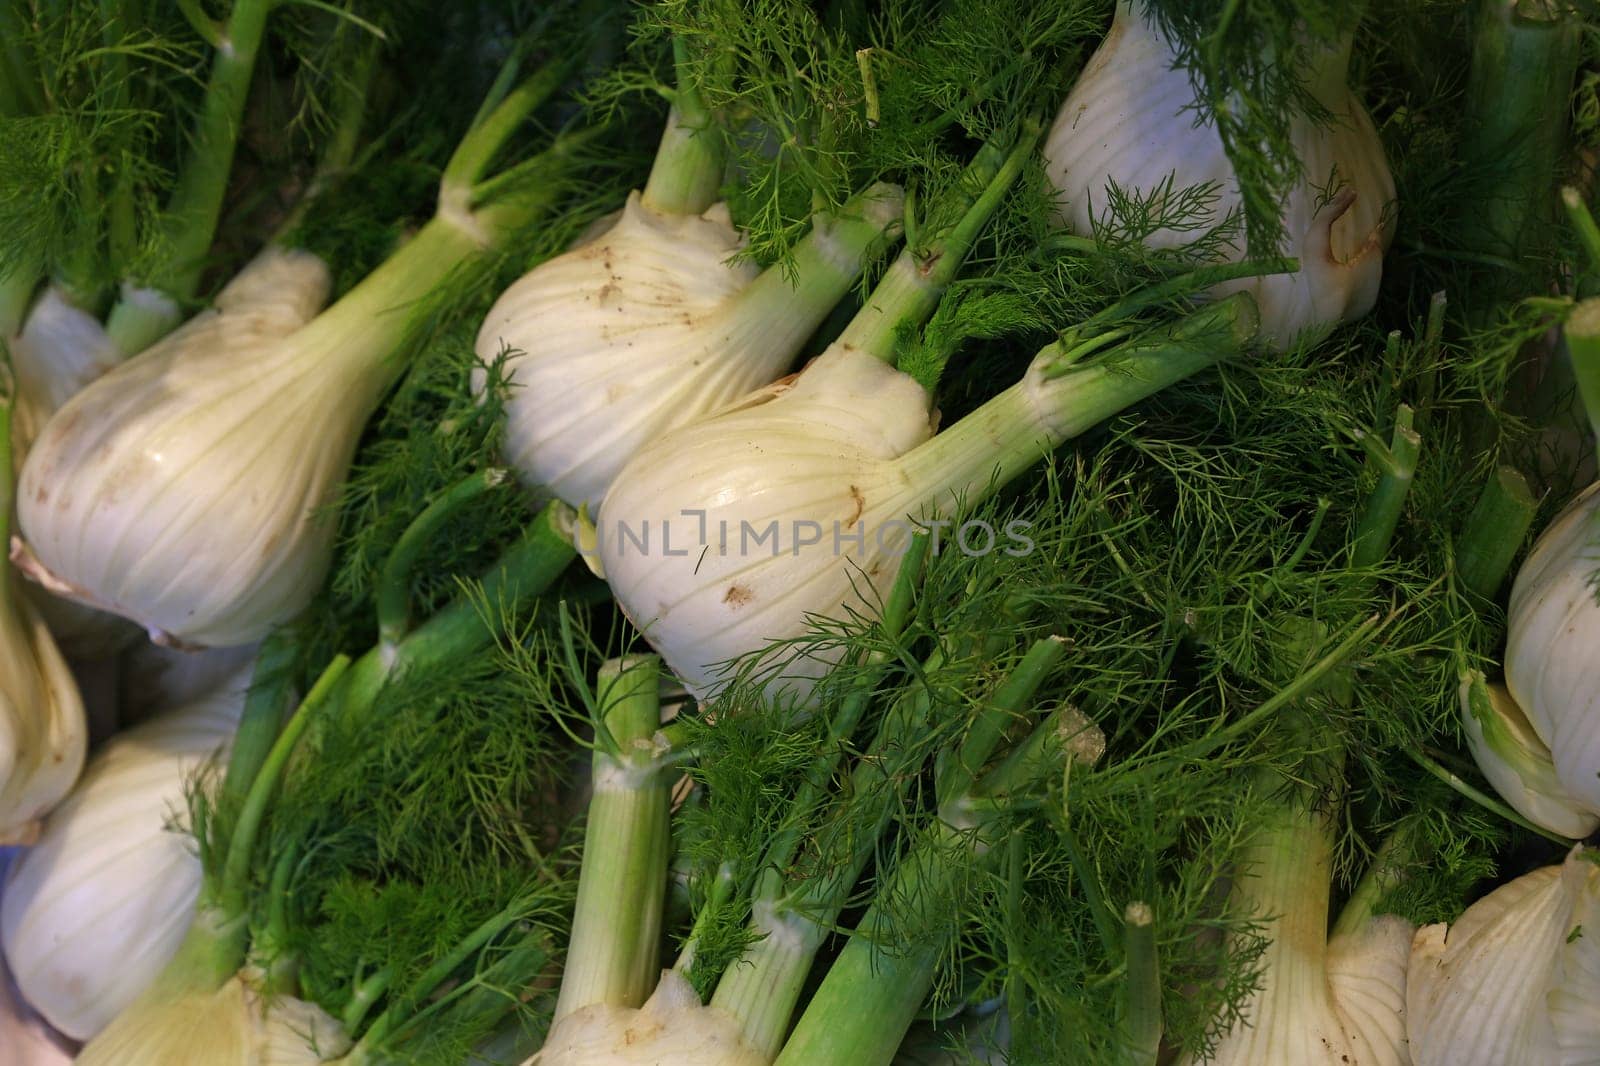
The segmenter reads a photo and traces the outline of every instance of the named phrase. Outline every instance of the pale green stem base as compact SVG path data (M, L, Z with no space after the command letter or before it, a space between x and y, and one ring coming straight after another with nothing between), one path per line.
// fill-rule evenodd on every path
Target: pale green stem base
M670 839L669 821L670 789L662 761L650 743L660 723L659 668L653 656L607 664L596 689L609 734L621 750L615 753L597 747L592 762L593 787L574 920L555 1017L556 1022L582 1008L598 1004L626 1007L640 1007L655 984Z
M1504 581L1527 536L1537 510L1537 502L1523 475L1511 466L1501 465L1487 482L1456 544L1456 568L1462 584L1467 590L1484 599L1491 599Z
M1088 364L1053 367L1056 345L1042 350L1024 379L897 461L912 485L938 487L925 502L939 515L964 513L1063 443L1131 405L1226 358L1233 357L1255 329L1253 306L1243 294L1204 307L1167 331L1137 341Z

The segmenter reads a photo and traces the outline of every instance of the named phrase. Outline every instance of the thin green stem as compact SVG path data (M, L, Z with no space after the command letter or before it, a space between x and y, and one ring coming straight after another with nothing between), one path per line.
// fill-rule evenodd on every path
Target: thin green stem
M497 99L492 96L469 131L458 144L443 172L440 184L440 208L450 205L468 206L475 198L473 191L505 144L527 116L546 101L564 83L570 68L570 62L550 62Z
M1561 190L1562 201L1567 213L1569 223L1576 234L1585 253L1590 271L1600 274L1600 227L1577 189L1565 185ZM1589 293L1579 293L1585 296Z
M1062 638L1052 636L1034 642L992 697L984 711L977 716L953 758L944 767L936 786L936 792L941 802L970 792L984 768L1005 735L1018 719L1028 715L1032 698L1065 655L1067 644Z
M1121 321L1149 308L1201 292L1216 285L1231 281L1280 274L1291 274L1299 271L1299 260L1292 257L1271 257L1234 263L1210 265L1186 272L1139 290L1099 311L1071 332L1077 334Z
M269 804L289 759L309 724L325 704L350 665L350 657L340 654L330 662L278 736L247 792L229 840L226 859L216 897L217 908L225 918L242 917L245 913L250 867L260 830L265 820Z
M525 226L555 202L585 147L600 138L607 131L602 125L562 131L544 151L478 183L470 191L471 210L477 224L490 239L497 240Z
M848 749L846 742L854 733L891 658L888 652L873 652L857 680L828 719L828 740L824 752L814 760L789 809L793 814L787 827L775 833L765 855L773 889L782 882L778 871L789 869L803 841L807 816L829 798L833 782ZM906 625L931 543L927 534L920 532L911 537L879 619L879 631L885 641L896 642Z
M860 797L881 796L875 809L861 807L849 813L849 830L826 835L812 875L791 881L778 892L763 889L752 920L761 938L723 977L711 1002L740 1021L745 1042L765 1055L777 1052L816 954L875 849L895 807L895 788L884 789L882 782L900 779L907 756L920 763L922 757L915 739L925 727L930 704L924 687L915 684L898 698L885 715L875 737L851 775L849 794ZM1030 709L1031 701L1065 650L1062 642L1048 638L1033 645L989 699L959 750L940 760L941 808L962 803L1006 730ZM946 653L935 650L924 670L935 671Z
M967 815L958 826L942 819L897 862L844 948L821 983L774 1062L774 1066L888 1066L926 998L944 949L945 935L927 933L950 929L948 914L962 894L964 879L952 858L961 853L992 862L1000 852L985 814L956 800L947 806L964 808ZM1050 760L1026 760L1022 763L1041 776L1051 772Z
M456 518L463 508L506 482L509 476L504 469L488 468L468 475L443 492L424 508L401 535L382 566L376 589L376 601L380 653L391 658L398 654L398 647L411 628L411 592L415 568L437 534Z
M1519 293L1527 291L1518 278L1553 236L1555 184L1567 135L1570 96L1581 51L1583 21L1566 3L1550 4L1535 12L1532 5L1485 1L1478 5L1465 113L1467 120L1458 153L1468 172L1491 176L1486 189L1471 199L1458 230L1464 250L1507 259L1512 269L1497 272L1495 286ZM1482 299L1480 317L1488 315L1496 301Z
M660 725L660 662L651 655L606 663L597 679L597 701L619 754L596 749L592 757L592 796L567 961L554 1017L557 1021L578 1010L595 1005L638 1007L647 999L659 969L658 956L670 838L669 825L670 787L652 740Z
M235 0L218 43L202 108L180 171L177 185L163 215L163 231L172 254L163 274L152 279L160 289L181 302L191 299L197 289L218 222L242 122L245 104L272 2L268 0ZM157 338L116 335L125 352L141 350ZM117 312L113 310L107 330L117 325Z
M1600 298L1592 298L1580 302L1567 319L1564 329L1565 337L1578 390L1598 446L1600 446Z
M455 970L469 960L495 937L519 920L526 907L525 899L517 898L501 911L487 919L448 952L432 963L405 992L390 1002L361 1037L357 1047L367 1055L382 1047L387 1039L413 1022L413 1012L448 979Z
M837 344L856 347L893 366L897 356L897 340L904 330L920 325L932 314L949 283L955 279L977 239L1032 155L1040 131L1037 122L1029 122L1008 152L992 142L982 148L964 174L954 196L954 206L963 212L954 224L924 245L908 246L886 273L865 304L838 338Z
M1112 944L1119 943L1119 932L1111 909L1106 900L1096 873L1090 866L1070 825L1064 823L1057 826L1059 838L1085 897L1085 903L1096 926L1101 942L1109 951Z
M1158 1058L1163 1027L1160 972L1152 911L1148 904L1136 900L1125 907L1123 919L1124 977L1119 1004L1121 1049L1120 1062L1125 1066L1154 1066Z
M1544 828L1525 818L1515 810L1471 785L1419 748L1409 746L1405 752L1415 763L1437 779L1465 798L1482 808L1526 830L1565 847L1570 847L1575 841Z
M1401 882L1399 855L1401 838L1398 833L1391 833L1383 842L1341 911L1332 929L1332 936L1357 934L1375 914L1377 905Z
M13 272L0 277L0 349L4 348L7 339L18 333L26 319L29 306L40 278L40 272L33 263L18 266Z
M340 1020L346 1034L357 1032L377 1000L387 992L395 974L393 965L385 965L357 982Z
M300 226L311 206L342 178L355 160L365 122L373 77L377 69L381 40L373 38L366 42L347 77L340 79L337 85L338 98L334 108L334 126L323 145L316 169L305 190L275 231L273 241L280 244Z
M205 12L200 0L176 0L176 6L198 36L212 49L219 49L223 43L223 28L217 21Z
M364 654L351 666L340 694L341 713L358 722L369 713L385 681L408 670L435 667L464 659L505 635L519 614L548 588L577 555L569 537L571 509L553 502L529 526L521 539L511 546L481 583L481 595L460 596L402 640L391 657L376 646Z
M697 215L706 210L716 199L723 175L724 155L722 136L693 83L685 46L681 40L673 40L676 81L671 110L642 197L643 205L662 214Z
M1192 764L1220 746L1252 731L1284 708L1313 692L1352 654L1367 643L1381 626L1381 616L1375 614L1353 628L1352 632L1333 649L1288 684L1241 717L1203 737L1154 757L1136 767L1130 767L1126 772L1134 776Z
M268 965L262 980L262 990L268 997L293 993L298 976L300 959L290 950L289 930L290 922L289 909L292 902L291 881L299 859L299 847L291 845L280 854L274 863L267 890L267 926L255 939L251 947Z
M1254 301L1242 293L1207 304L1172 324L1151 328L1127 343L1089 362L1062 362L1063 348L1055 343L1040 351L1022 382L1012 386L930 440L896 460L910 484L931 486L925 506L941 515L972 509L1065 441L1165 387L1239 353L1254 334L1257 322Z
M1379 457L1379 482L1368 497L1352 542L1351 558L1353 567L1365 569L1377 565L1387 555L1412 484L1420 452L1421 440L1413 425L1413 410L1402 404L1397 411L1390 445Z
M1488 480L1457 541L1455 557L1457 574L1464 588L1483 599L1492 599L1510 571L1513 560L1525 541L1536 514L1537 504L1525 477L1510 465L1500 465Z
M258 654L250 686L241 712L240 723L234 737L217 802L219 809L229 817L240 811L278 736L289 704L296 650L291 631L280 628L269 635Z

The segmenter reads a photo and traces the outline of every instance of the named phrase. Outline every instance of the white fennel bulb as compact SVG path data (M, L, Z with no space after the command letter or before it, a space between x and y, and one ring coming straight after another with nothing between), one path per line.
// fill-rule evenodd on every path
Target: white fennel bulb
M1238 180L1215 124L1196 121L1196 95L1190 77L1158 24L1143 9L1143 0L1119 0L1112 27L1059 111L1044 147L1047 174L1063 198L1059 220L1082 235L1110 221L1110 187L1161 212L1177 210L1177 198L1193 187L1208 186L1213 195L1203 206L1186 201L1185 207L1206 217L1185 218L1185 225L1157 230L1143 239L1154 248L1177 248L1243 210ZM1384 252L1393 236L1394 185L1378 134L1364 108L1346 83L1350 37L1323 51L1307 85L1332 118L1326 125L1304 116L1295 119L1290 134L1302 173L1282 206L1280 218L1287 240L1281 254L1299 258L1300 271L1222 284L1215 292L1251 291L1260 307L1262 338L1285 348L1303 333L1315 336L1370 311L1378 292ZM1223 258L1242 262L1249 253L1240 238Z
M1332 844L1317 814L1299 808L1281 812L1252 847L1255 860L1240 877L1247 896L1262 907L1269 944L1261 960L1261 984L1245 1004L1241 1017L1219 1041L1214 1056L1203 1060L1211 1066L1263 1066L1268 1063L1301 1066L1409 1066L1406 1042L1406 974L1414 927L1394 915L1368 918L1351 931L1329 937L1327 925ZM1188 1066L1201 1060L1185 1058L1179 1061Z
M192 921L203 875L193 842L173 824L185 819L185 784L211 760L224 755L235 731L249 678L248 670L240 670L210 694L114 737L92 760L79 785L47 821L37 845L23 856L0 903L0 946L27 999L59 1030L79 1039L90 1038L133 1002L174 956Z
M806 632L813 616L840 619L852 611L874 616L916 528L927 526L939 535L934 551L1026 553L1025 530L962 524L959 515L1059 444L1149 394L1239 349L1255 325L1247 297L1213 303L1167 330L1154 331L1097 361L1077 362L1052 345L1037 356L1022 380L935 437L928 392L915 379L844 341L836 342L798 374L667 434L623 467L601 506L591 549L622 608L692 693L704 697L725 681L728 661ZM772 691L788 688L799 699L829 664L824 653L770 665L784 673Z
M1463 727L1468 746L1481 771L1500 796L1512 807L1535 824L1574 839L1584 838L1600 826L1600 814L1584 801L1573 796L1559 778L1552 753L1505 686L1488 682L1481 673L1473 672L1464 679L1459 690Z
M8 1056L4 1061L10 1066L68 1066L74 1056L68 1040L54 1031L22 998L4 962L0 956L0 1048L4 1048ZM14 860L16 851L0 848L0 900L4 897L5 872L9 862Z
M1506 687L1553 758L1555 774L1571 799L1593 814L1600 811L1600 666L1600 607L1594 582L1600 570L1600 483L1594 484L1573 501L1542 534L1516 576L1509 605L1504 669Z
M123 354L95 316L75 306L58 288L48 287L33 306L21 330L8 344L16 387L16 403L13 419L14 459L20 460L48 417L78 391L122 361Z
M50 590L135 620L159 640L222 646L248 643L296 612L316 588L330 532L311 520L337 470L342 470L360 426L336 415L349 402L338 382L319 385L315 357L336 365L338 355L303 344L283 343L317 314L331 283L325 264L307 253L268 250L251 263L217 296L216 305L77 394L48 421L29 455L19 483L18 519L28 549L22 565Z
M21 330L7 345L16 386L12 420L12 462L18 469L37 435L52 414L80 390L122 361L124 355L97 317L75 306L59 289L51 285L35 302ZM139 636L138 627L116 617L55 596L38 595L34 602L64 652L76 658L97 658L117 652Z
M739 1024L731 1015L702 1003L691 984L677 971L667 970L645 1004L638 1009L601 1004L583 1007L557 1020L542 1050L527 1061L526 1066L767 1066L768 1059L743 1041Z
M1407 988L1408 1031L1415 1066L1573 1066L1600 1061L1600 1015L1593 1004L1600 1001L1600 942L1592 932L1600 928L1600 869L1590 856L1575 848L1563 865L1541 868L1502 886L1471 905L1453 925L1426 925L1415 934Z
M216 990L188 989L173 995L155 987L146 1005L121 1015L100 1036L86 1046L75 1062L80 1066L310 1066L335 1060L350 1048L350 1042L339 1023L316 1005L290 996L261 997L247 975L233 977Z
M856 277L870 248L900 210L899 190L878 185L857 201L850 214L818 221L811 235L796 247L790 263L761 272L752 264L733 260L743 241L720 202L698 216L656 211L635 191L615 224L596 239L542 264L508 288L492 307L477 337L477 355L487 363L509 348L506 449L509 462L534 492L597 508L608 486L626 460L658 436L777 378ZM480 371L474 385L481 390L486 376Z
M11 568L0 562L0 843L31 843L38 830L38 820L66 796L83 767L87 743L88 721L74 678L40 615L23 594Z
M911 532L910 519L930 492L895 462L932 435L927 393L915 380L855 348L835 344L798 375L666 436L624 468L602 505L597 526L603 571L621 605L691 692L703 695L716 685L719 665L772 639L799 635L809 613L837 616L843 604L865 609L873 591L886 591ZM827 663L793 664L791 676L819 675ZM863 531L862 540L834 551L834 533L847 537Z

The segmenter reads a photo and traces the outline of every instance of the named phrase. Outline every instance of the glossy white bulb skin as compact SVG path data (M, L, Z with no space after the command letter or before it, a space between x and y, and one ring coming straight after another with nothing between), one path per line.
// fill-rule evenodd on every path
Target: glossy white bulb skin
M76 393L122 361L123 354L96 317L75 306L59 289L50 286L37 298L21 330L8 344L17 391L12 414L12 459L19 471L32 443L50 416ZM139 637L139 629L128 621L55 596L40 593L34 602L64 652L78 658L96 658L116 653Z
M558 1020L542 1049L523 1066L767 1066L767 1059L743 1042L737 1021L719 1009L703 1005L689 982L679 972L666 970L652 995L640 1009L601 1005L582 1008Z
M1558 775L1553 756L1506 687L1488 682L1476 671L1463 680L1459 693L1464 736L1476 763L1497 793L1512 807L1535 824L1573 839L1583 839L1600 827L1600 814L1570 793Z
M1414 1066L1572 1066L1600 1061L1600 942L1593 933L1600 925L1600 868L1576 848L1563 865L1542 868L1501 886L1472 905L1453 925L1429 925L1416 931L1407 987L1408 1032Z
M49 589L137 621L157 640L194 646L247 644L296 613L312 596L330 557L332 524L313 517L342 479L359 434L365 405L349 395L365 386L358 373L341 380L338 352L290 339L324 304L330 281L326 266L310 254L269 249L254 261L217 297L216 306L79 392L47 423L31 450L19 483L18 520L26 548L18 563Z
M51 1028L22 998L4 962L0 955L0 1048L9 1056L3 1060L8 1066L69 1066L74 1056L71 1042ZM4 898L7 865L18 855L14 849L0 848L0 901Z
M55 1027L78 1040L94 1036L139 996L174 956L192 921L203 875L193 840L172 826L187 823L185 784L212 759L224 757L238 722L250 672L241 669L209 695L116 736L95 756L76 789L51 815L36 846L23 855L0 903L0 945L26 999Z
M723 681L723 663L774 641L804 634L810 614L834 618L851 609L872 613L892 582L922 503L933 492L894 461L932 435L928 395L914 380L857 349L835 344L801 373L668 434L632 460L613 482L597 521L599 559L618 602L690 691L704 697ZM782 673L797 695L829 666L820 658L787 664ZM833 539L836 526L845 538L865 530L862 542ZM640 550L637 540L648 531L648 550Z
M1407 965L1413 926L1392 915L1369 920L1359 931L1330 939L1321 964L1272 966L1262 977L1266 987L1252 999L1246 1011L1247 1024L1236 1026L1219 1042L1216 1056L1205 1061L1212 1066L1262 1066L1269 1062L1301 1066L1408 1066L1404 1014Z
M1152 248L1179 248L1243 209L1236 175L1214 123L1196 123L1194 86L1159 27L1143 11L1142 0L1120 0L1112 26L1058 113L1043 148L1047 174L1061 196L1060 221L1084 236L1110 219L1109 185L1146 202L1166 188L1175 196L1192 187L1209 186L1216 191L1203 224L1186 231L1162 229L1144 238ZM1286 240L1280 254L1300 259L1298 273L1227 283L1213 292L1251 291L1261 311L1261 339L1285 349L1303 334L1312 337L1366 314L1374 304L1382 274L1382 257L1393 235L1394 183L1377 133L1363 106L1344 82L1347 54L1328 53L1324 68L1311 72L1311 89L1333 118L1331 126L1297 118L1291 132L1303 175L1280 208ZM1242 235L1223 258L1235 262L1248 258ZM1328 189L1335 174L1341 188Z
M96 317L75 306L60 290L50 286L36 300L19 334L8 343L17 393L13 417L14 459L19 462L50 415L88 384L117 365L124 356Z
M666 431L779 376L794 355L763 343L763 322L735 313L729 302L760 273L754 264L730 262L742 243L721 203L699 216L661 214L644 205L638 192L632 192L617 223L592 242L543 263L503 292L478 333L477 355L487 363L511 348L505 371L512 386L507 403L506 458L534 491L595 509L626 458ZM483 373L473 383L481 390Z
M1508 611L1508 640L1504 663L1506 686L1553 757L1556 775L1572 799L1591 811L1600 812L1600 604L1596 600L1595 576L1600 570L1600 483L1594 484L1569 505L1542 534L1515 578Z
M83 767L87 745L88 723L76 682L39 613L25 597L12 569L0 562L0 844L31 843L38 832L39 820L67 795Z

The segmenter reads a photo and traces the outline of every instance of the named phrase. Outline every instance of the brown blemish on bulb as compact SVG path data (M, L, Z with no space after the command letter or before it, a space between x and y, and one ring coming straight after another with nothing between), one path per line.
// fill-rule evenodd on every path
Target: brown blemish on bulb
M754 599L754 592L747 587L739 584L732 584L728 588L722 600L726 604L733 610L737 610L745 606Z
M853 526L863 513L866 501L860 489L853 484L848 487L854 506L854 510L844 523L845 526Z

